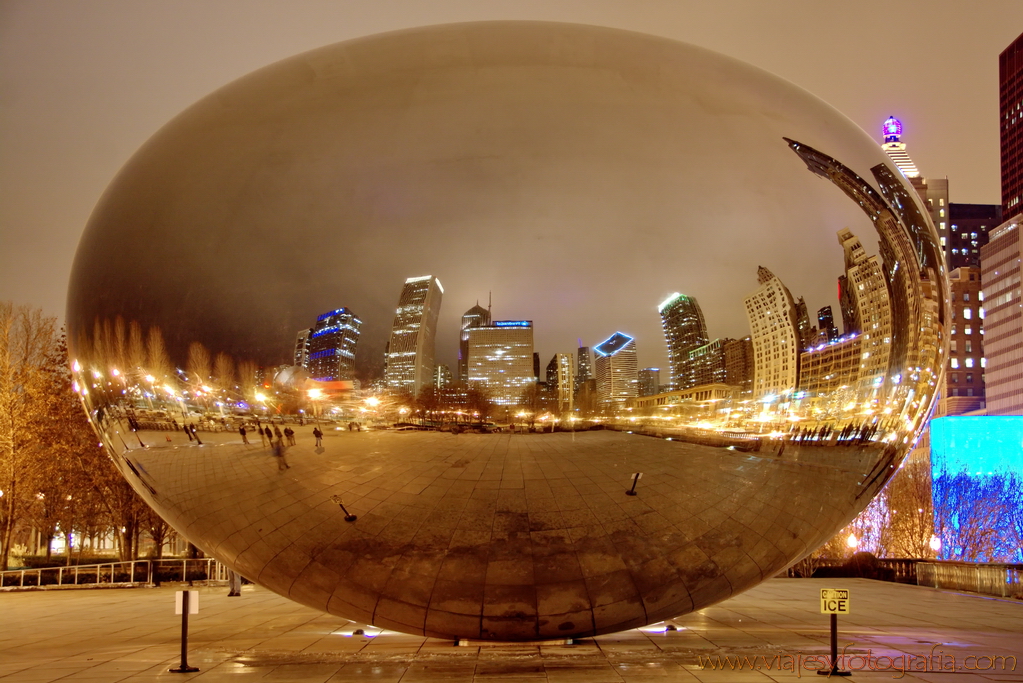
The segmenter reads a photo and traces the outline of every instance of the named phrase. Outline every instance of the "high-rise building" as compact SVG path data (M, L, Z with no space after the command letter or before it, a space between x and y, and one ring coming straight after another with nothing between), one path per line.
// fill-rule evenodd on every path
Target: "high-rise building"
M407 279L400 295L387 350L384 380L388 389L395 392L417 396L423 387L433 383L436 326L444 290L438 279L430 275Z
M467 371L468 329L487 326L491 324L491 311L482 307L478 303L465 312L462 317L461 324L458 363L458 379L466 383L468 375Z
M949 208L950 231L948 248L946 252L947 267L950 271L961 267L980 268L980 248L988 243L988 232L1002 223L1001 205L965 204L950 203Z
M308 367L309 343L313 328L306 328L297 333L294 355L294 365L304 367Z
M538 352L533 352L533 371L534 381L539 382L540 380L540 357Z
M890 296L885 276L883 264L878 256L867 254L860 240L849 229L838 230L838 240L843 249L844 255L845 276L854 306L862 356L858 374L860 390L867 393L882 385L889 369L893 334ZM841 348L827 352L831 354L842 354Z
M659 368L644 368L639 370L638 379L639 383L638 388L638 396L651 396L659 393L660 379L660 372Z
M970 324L981 318L984 324L983 357L981 362L986 398L987 414L992 415L1023 415L1023 348L1020 331L1023 327L1023 301L1021 297L1021 259L1023 255L1019 233L1023 217L1018 215L991 231L988 244L981 248L981 261L982 301L968 306L964 303L955 322L958 326Z
M902 123L892 115L884 122L882 131L884 141L882 148L914 188L937 230L940 245L948 261L949 247L949 194L947 178L927 178L922 176L906 152L906 145L901 141Z
M670 388L678 391L696 385L689 362L689 351L708 343L708 336L702 311L695 298L676 292L663 301L658 307L668 351Z
M725 383L726 379L725 346L733 339L716 339L690 351L688 361L690 367L692 386L698 386L712 384Z
M623 406L628 399L636 397L638 393L638 363L634 338L621 332L615 332L613 335L594 347L596 382L598 401L606 407L612 409Z
M981 271L977 268L958 268L949 274L951 306L950 349L942 407L942 415L957 415L983 408L985 396L985 370L984 366L985 318L981 318L981 296L982 288Z
M349 308L340 308L320 315L308 338L308 348L307 367L312 378L322 381L350 380L354 378L355 354L362 322Z
M750 326L754 360L753 398L758 400L766 396L785 397L796 388L798 379L798 365L799 341L794 300L787 287L769 269L759 266L758 271L759 288L743 300Z
M906 150L906 144L901 141L903 129L901 121L893 116L889 116L882 126L883 141L882 148L905 177L910 178L920 177L919 171L909 156Z
M838 276L839 302L843 325L843 334L847 335L855 333L859 331L859 323L857 318L855 301L852 290L849 285L848 278L844 275Z
M577 351L577 369L575 377L575 388L577 392L583 383L594 379L591 348L584 346L580 344Z
M728 339L723 346L723 351L725 367L725 384L740 387L742 392L751 392L752 388L755 366L753 355L753 345L750 336L740 339Z
M1000 146L1002 199L1002 215L1007 219L1023 211L1023 33L999 55Z
M554 355L546 368L545 381L546 391L551 409L558 414L562 414L571 410L575 387L572 354L559 353Z
M515 405L520 403L525 389L536 382L533 369L533 321L495 321L492 325L468 328L468 381L470 386L486 392L497 405Z
M453 377L449 367L445 364L437 364L434 374L434 386L439 390L449 388L453 383Z
M834 321L833 311L831 306L824 306L818 310L817 315L819 330L824 333L828 341L834 341L840 336Z
M817 334L816 328L812 326L807 306L805 302L804 297L800 296L795 303L797 328L800 341L800 350L808 348L813 342Z

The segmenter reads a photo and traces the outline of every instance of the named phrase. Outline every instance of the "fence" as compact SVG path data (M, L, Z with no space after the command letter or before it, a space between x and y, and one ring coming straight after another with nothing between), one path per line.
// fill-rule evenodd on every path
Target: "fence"
M962 590L1003 597L1023 599L1023 565L963 563L943 562L922 562L916 562L916 577L919 585L937 588Z
M15 590L27 588L42 588L66 586L100 586L153 585L163 581L170 582L179 581L224 582L228 580L228 569L213 558L191 559L138 560L88 565L77 565L11 570L0 572L0 590Z

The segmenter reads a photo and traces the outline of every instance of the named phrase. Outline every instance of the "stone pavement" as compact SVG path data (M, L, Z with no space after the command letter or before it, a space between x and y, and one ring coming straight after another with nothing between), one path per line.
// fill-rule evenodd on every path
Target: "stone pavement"
M291 681L299 683L366 681L413 683L448 681L519 683L585 683L689 681L764 682L812 677L817 664L805 658L828 653L828 620L819 613L818 590L822 587L850 588L852 615L840 617L840 642L856 671L852 680L872 679L939 682L1023 680L1023 603L866 580L774 579L728 601L672 621L677 630L664 630L668 624L583 640L571 646L562 642L482 644L475 642L457 647L451 642L376 630L303 607L256 586L246 586L240 598L227 598L225 588L200 588L200 613L191 618L189 663L201 671L185 675L167 672L178 663L180 618L173 614L174 586L151 589L73 590L0 594L0 680L20 683L154 681ZM707 665L708 657L745 657L760 670L715 669ZM796 672L782 668L802 661L804 668Z

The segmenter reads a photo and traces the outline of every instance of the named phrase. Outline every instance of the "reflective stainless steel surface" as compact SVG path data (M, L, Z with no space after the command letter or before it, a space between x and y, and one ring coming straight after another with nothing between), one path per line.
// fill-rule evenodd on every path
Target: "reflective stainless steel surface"
M138 492L186 538L251 579L299 602L378 627L437 636L500 639L562 638L615 631L684 614L749 588L805 555L847 523L889 479L915 440L934 398L946 347L946 280L934 232L914 193L873 140L820 100L748 65L673 41L598 27L520 21L430 27L349 41L288 59L244 77L195 104L152 137L111 184L90 221L74 266L68 315L76 384L111 456ZM489 373L490 347L574 353L576 336L597 350L594 383L580 382L574 355L538 399L531 395L532 369L515 381ZM660 394L636 398L636 347L641 359L669 358ZM461 313L490 290L530 324L495 322L481 305ZM460 343L469 384L431 389L436 363L455 365Z

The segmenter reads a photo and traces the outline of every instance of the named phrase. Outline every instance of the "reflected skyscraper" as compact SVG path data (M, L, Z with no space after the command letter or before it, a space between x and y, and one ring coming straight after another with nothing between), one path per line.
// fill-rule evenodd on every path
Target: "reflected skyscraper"
M450 387L453 382L452 374L448 366L444 364L437 364L434 374L434 385L438 390Z
M645 368L639 370L639 381L638 396L651 396L659 393L660 377L660 372L659 368Z
M824 306L818 310L817 315L819 330L824 333L828 341L834 341L839 337L839 333L834 321L833 311L831 306Z
M299 331L297 334L294 355L294 365L302 367L307 367L308 363L310 335L312 334L314 328L307 328Z
M800 344L795 303L789 289L767 268L760 266L758 270L759 288L743 300L750 326L754 361L753 395L755 399L767 396L783 397L791 393L796 387L798 379L798 356Z
M353 380L354 376L355 353L362 322L349 308L340 308L318 316L316 324L309 336L307 367L312 378L323 381Z
M892 323L889 293L882 263L878 256L868 256L859 240L848 228L838 231L838 240L844 251L845 274L854 304L856 326L860 336L859 348L863 354L858 375L861 390L868 391L883 384L889 365L892 340Z
M615 408L624 405L627 399L638 396L638 363L634 338L621 332L615 332L612 336L594 347L595 359L595 369L598 400L607 407Z
M491 322L491 310L481 307L478 303L465 312L462 317L461 324L458 363L458 379L463 382L467 381L468 377L467 367L468 357L468 329L489 326Z
M497 405L514 405L522 402L522 392L536 381L533 371L533 321L495 321L492 325L469 328L467 358L469 386L485 391Z
M800 351L810 347L816 336L817 330L812 326L807 305L805 302L804 297L800 296L795 304L796 310L796 318L798 334L800 341Z
M558 353L553 356L546 368L545 378L546 382L546 390L550 400L550 406L556 413L561 414L567 412L571 409L574 390L574 364L572 354Z
M417 395L423 387L433 383L436 326L444 290L438 279L430 275L407 279L400 295L388 345L384 378L385 384L389 390Z
M577 391L582 384L594 378L593 373L592 355L591 350L588 346L584 346L580 344L577 351L577 365L575 377L575 387Z
M696 386L726 382L725 347L733 339L716 339L706 344L689 351L688 356L692 386Z
M658 307L667 346L670 376L669 381L672 390L684 389L696 385L689 361L689 352L709 342L703 314L695 298L676 292L663 301Z

